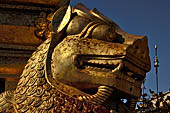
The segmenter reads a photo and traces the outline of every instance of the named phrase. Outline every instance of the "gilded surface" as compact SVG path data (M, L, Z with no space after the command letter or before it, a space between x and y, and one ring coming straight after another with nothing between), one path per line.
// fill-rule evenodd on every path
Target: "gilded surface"
M49 21L43 23L41 20L38 24L36 35L41 37L44 41L31 56L26 65L22 74L21 74L19 82L15 91L9 96L5 93L1 94L1 99L3 100L7 97L10 97L9 101L4 101L4 103L0 103L0 110L11 108L17 113L23 112L26 113L35 112L39 113L44 112L58 113L63 112L67 113L71 112L75 113L82 112L105 113L113 112L126 113L134 110L137 99L141 94L141 84L145 77L146 72L150 71L150 62L149 53L147 45L147 40L146 36L137 36L129 34L121 30L119 26L96 10L90 10L81 4L77 5L70 10L68 4L62 4L63 7L59 8ZM127 99L127 104L123 103L121 99ZM46 32L50 33L47 36ZM51 26L51 29L47 28Z

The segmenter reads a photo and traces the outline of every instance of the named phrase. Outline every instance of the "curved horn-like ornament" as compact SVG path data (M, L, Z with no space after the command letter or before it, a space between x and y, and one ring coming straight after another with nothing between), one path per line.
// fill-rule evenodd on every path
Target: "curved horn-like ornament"
M83 96L79 96L78 100L79 98L79 100L83 100L91 102L96 104L100 104L100 105L104 104L105 101L109 98L112 93L114 89L107 86L99 86L97 93L93 95Z
M68 23L71 17L71 9L70 5L68 6L62 7L55 12L53 16L52 23L51 21L52 26L52 30L54 33L57 32L58 32L58 33L62 31Z
M52 21L52 37L51 37L48 49L48 52L46 58L46 67L45 65L46 70L45 77L47 81L51 86L54 86L59 83L53 79L51 71L51 59L53 50L59 43L64 37L63 32L62 32L68 23L71 17L71 7L69 5L65 5L67 6L64 6L60 8L54 13Z

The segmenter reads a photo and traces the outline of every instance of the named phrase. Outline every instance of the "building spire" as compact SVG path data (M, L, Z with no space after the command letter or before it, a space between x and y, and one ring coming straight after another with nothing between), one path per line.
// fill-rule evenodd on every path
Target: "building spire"
M156 75L156 83L157 95L159 94L159 88L158 85L159 87L158 78L158 71L159 63L157 53L157 45L155 43L155 57L154 64Z

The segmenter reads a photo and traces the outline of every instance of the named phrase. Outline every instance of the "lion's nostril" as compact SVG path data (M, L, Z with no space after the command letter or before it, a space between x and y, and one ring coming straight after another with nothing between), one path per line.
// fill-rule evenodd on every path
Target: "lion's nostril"
M135 49L139 49L139 46L135 46Z
M132 61L132 62L141 67L145 70L148 71L150 70L150 59L149 55L148 42L146 37L140 36L131 40L133 40L133 45L128 48L127 52L129 55L130 57L132 54L133 58L131 59ZM130 39L129 42L127 43L130 43ZM137 63L134 62L139 62Z
M73 55L72 57L72 61L74 65L78 67L79 65L79 63L77 59L78 59L78 56L77 55Z

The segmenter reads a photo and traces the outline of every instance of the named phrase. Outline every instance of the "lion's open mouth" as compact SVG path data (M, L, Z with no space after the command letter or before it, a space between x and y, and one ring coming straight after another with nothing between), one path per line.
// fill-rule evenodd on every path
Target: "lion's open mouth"
M87 69L92 70L106 72L112 72L118 65L119 64L114 65L116 64L110 64L106 63L101 60L88 60L90 61L85 61L83 62L83 66L82 67Z
M115 56L99 55L79 55L74 58L74 62L75 66L79 69L84 69L90 71L109 73L122 72L126 75L131 77L136 80L140 80L144 79L144 78L143 74L142 77L138 72L134 72L136 71L134 70L127 69L130 67L126 67L126 66L123 61L124 56Z
M98 56L100 55L96 56L97 55L93 56L87 56L86 55L79 57L78 55L75 61L75 64L77 68L82 69L86 69L90 71L91 69L91 71L104 72L108 72L106 73L118 71L119 70L120 72L123 67L123 63L119 60L121 59L120 57L114 58L113 58L110 56Z
M120 72L123 67L123 62L121 62L121 58L120 57L114 58L110 56L87 56L85 55L80 57L78 56L77 55L74 59L75 64L78 69L98 72L107 73L114 73L118 71ZM82 100L91 101L100 104L104 103L110 96L112 93L114 88L112 87L106 86L102 86L102 85L95 89L82 90L90 95L88 96L80 96L79 100L80 98Z
M122 74L125 78L126 79L132 81L139 81L143 80L143 78L137 71L128 69L125 62L126 62L123 56L116 56L98 55L78 55L74 57L74 63L77 68L81 70L81 72L88 73L89 75L89 73L95 76L100 76L104 75L104 76L108 74L110 76L115 76L121 79ZM88 89L80 89L84 92L90 95L88 96L80 96L80 98L78 99L94 102L100 104L102 104L107 101L108 98L112 95L114 88L115 90L114 86L111 86L103 85L102 84L92 89L88 87L86 88ZM120 73L120 77L119 75Z

